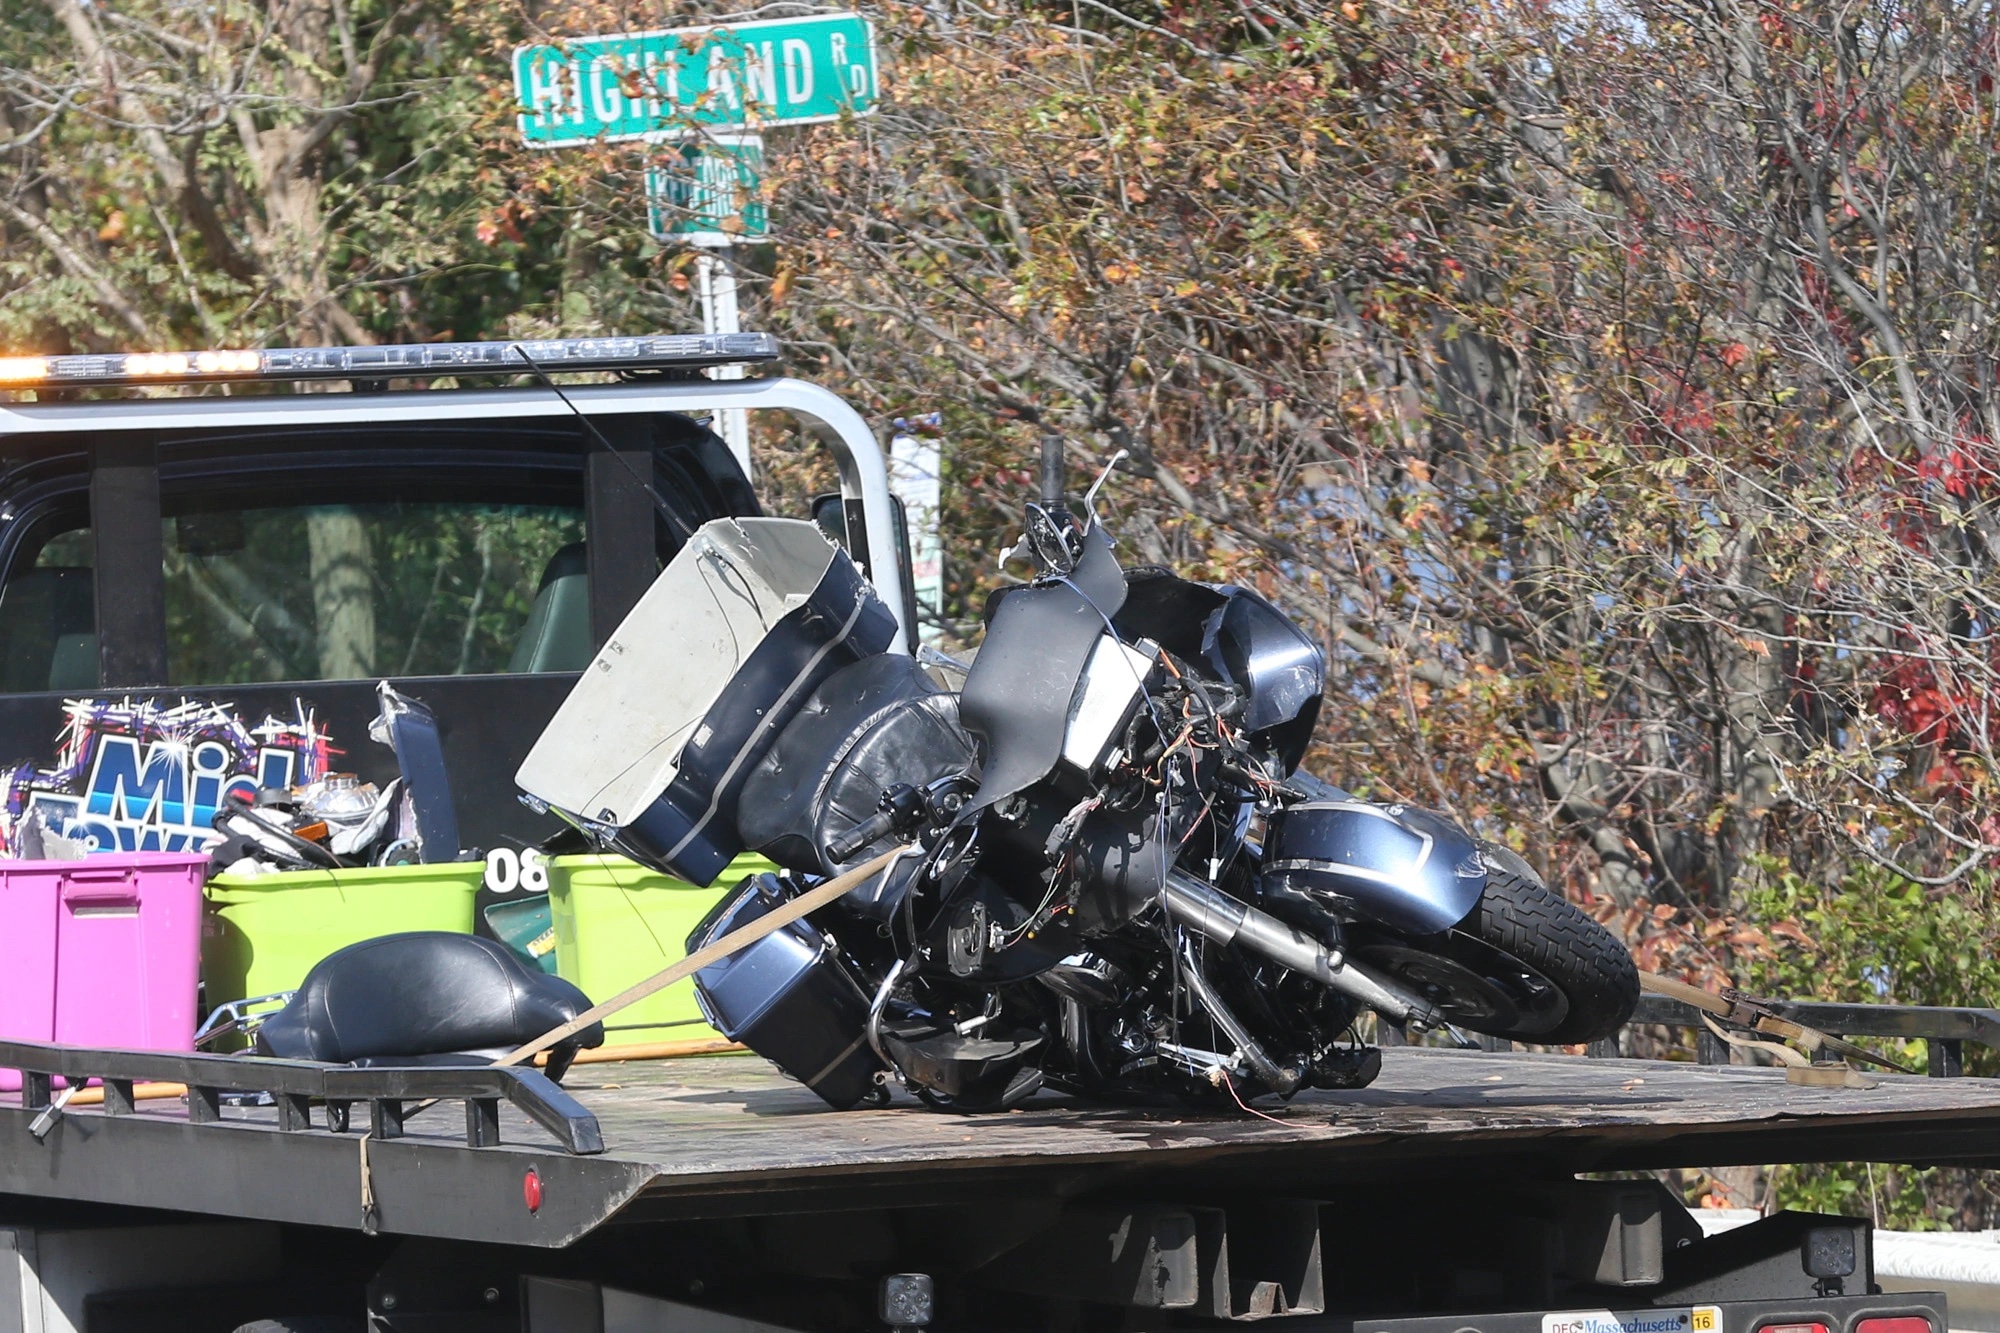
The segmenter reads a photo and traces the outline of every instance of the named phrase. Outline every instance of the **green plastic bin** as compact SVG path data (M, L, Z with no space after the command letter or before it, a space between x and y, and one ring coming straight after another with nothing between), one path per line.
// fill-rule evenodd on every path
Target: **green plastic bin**
M711 908L749 876L778 869L771 861L752 853L738 857L706 890L648 869L628 859L605 853L552 858L548 863L558 974L578 986L595 1003L601 1003L685 957L685 939ZM719 1035L706 1025L696 1004L692 979L675 984L607 1019L607 1046L711 1038Z
M429 930L471 934L475 927L475 899L484 875L484 862L297 871L245 876L219 875L207 883L201 961L207 1001L211 1006L231 1000L295 989L313 965L345 945L394 933Z

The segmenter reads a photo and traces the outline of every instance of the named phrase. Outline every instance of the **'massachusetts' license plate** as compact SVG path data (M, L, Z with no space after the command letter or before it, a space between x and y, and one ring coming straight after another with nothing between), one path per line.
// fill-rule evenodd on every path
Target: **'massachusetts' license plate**
M1542 1333L1719 1333L1723 1325L1719 1306L1701 1306L1630 1311L1593 1310L1550 1312L1542 1316Z

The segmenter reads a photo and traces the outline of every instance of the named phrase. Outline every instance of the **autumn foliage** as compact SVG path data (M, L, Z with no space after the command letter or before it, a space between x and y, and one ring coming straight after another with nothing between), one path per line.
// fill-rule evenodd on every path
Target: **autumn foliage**
M897 105L876 120L788 140L771 317L879 410L943 409L955 444L960 627L967 632L1017 500L1024 441L1006 409L1030 400L1062 415L1080 466L1126 448L1131 482L1110 488L1121 533L1137 555L1257 584L1322 629L1339 677L1322 762L1345 782L1447 807L1526 847L1580 892L1707 915L1730 912L1771 864L1837 880L1853 865L1882 865L1931 885L1955 884L1994 853L1990 752L1994 342L1983 304L1995 259L1980 222L1991 202L1993 20L1983 9L1932 4L1874 9L1865 22L1808 6L1181 6L882 11L897 51Z

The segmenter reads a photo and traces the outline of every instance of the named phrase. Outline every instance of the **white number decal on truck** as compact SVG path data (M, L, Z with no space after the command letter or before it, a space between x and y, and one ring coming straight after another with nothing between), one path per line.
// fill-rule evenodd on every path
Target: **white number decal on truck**
M539 850L530 847L517 853L514 849L502 847L489 851L485 859L484 887L495 894L507 894L519 890L525 893L539 893L548 890L547 860Z

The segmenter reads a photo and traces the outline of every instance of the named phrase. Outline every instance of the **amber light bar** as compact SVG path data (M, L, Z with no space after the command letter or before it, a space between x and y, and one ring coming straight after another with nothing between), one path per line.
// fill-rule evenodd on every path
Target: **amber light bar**
M221 382L276 382L333 379L376 381L398 378L526 373L537 368L548 372L693 370L706 367L775 361L781 353L775 336L762 333L664 335L647 337L465 342L313 348L28 356L0 356L0 389L115 386Z

